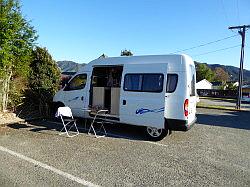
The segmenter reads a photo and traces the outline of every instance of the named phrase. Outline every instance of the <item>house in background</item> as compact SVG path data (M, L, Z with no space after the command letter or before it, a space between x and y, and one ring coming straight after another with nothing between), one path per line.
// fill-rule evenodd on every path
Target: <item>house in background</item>
M212 82L211 84L208 80L204 79L196 83L196 89L212 89L212 85L213 87Z
M243 85L242 87L242 91L243 95L245 95L250 97L250 85Z

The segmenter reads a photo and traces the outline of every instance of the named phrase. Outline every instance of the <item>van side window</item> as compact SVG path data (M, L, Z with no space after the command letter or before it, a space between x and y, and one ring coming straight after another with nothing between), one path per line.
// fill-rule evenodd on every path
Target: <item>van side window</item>
M139 91L141 90L142 80L142 75L138 74L127 74L125 75L124 84L124 90L129 91Z
M64 91L76 90L83 89L85 87L87 79L87 74L78 74L80 75L76 75L67 85L64 89Z
M173 93L176 89L178 81L178 75L176 74L167 74L167 81L166 92L169 93Z
M126 74L124 80L124 90L126 91L130 91L147 92L162 92L163 86L164 75L162 74Z
M196 88L195 83L196 85L195 72L196 74L195 66L190 65L190 75L192 76L191 79L190 92L190 96L195 96L196 94L196 89L195 86Z
M163 76L164 78L163 74L145 74L143 77L142 91L147 92L162 92L163 84Z
M193 74L191 82L191 89L190 96L195 96L196 95L195 90L195 75Z

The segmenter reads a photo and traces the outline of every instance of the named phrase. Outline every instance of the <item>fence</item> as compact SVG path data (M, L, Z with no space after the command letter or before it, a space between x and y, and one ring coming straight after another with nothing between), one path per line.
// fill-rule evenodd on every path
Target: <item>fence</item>
M223 90L207 89L197 89L197 92L199 96L213 97L224 98L237 98L237 90Z

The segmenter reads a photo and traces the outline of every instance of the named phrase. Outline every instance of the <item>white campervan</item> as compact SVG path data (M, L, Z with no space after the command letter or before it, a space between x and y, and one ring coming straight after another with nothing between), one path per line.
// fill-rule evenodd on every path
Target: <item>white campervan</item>
M157 140L162 138L167 134L168 130L188 130L193 125L196 120L196 90L195 85L196 81L195 66L193 61L188 55L151 55L149 56L137 56L123 57L101 58L92 61L86 65L69 80L68 84L55 95L53 101L57 107L62 106L69 106L72 110L74 116L86 118L91 118L91 113L84 113L84 109L89 108L101 108L106 109L110 112L105 119L117 123L136 125L145 127L145 131L150 138Z

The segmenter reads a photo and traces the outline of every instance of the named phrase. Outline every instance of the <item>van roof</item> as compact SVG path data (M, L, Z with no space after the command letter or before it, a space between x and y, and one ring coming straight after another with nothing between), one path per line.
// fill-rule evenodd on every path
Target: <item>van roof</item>
M99 58L94 60L90 62L83 67L83 70L91 70L92 68L92 66L106 66L130 64L141 64L160 63L168 63L169 65L174 67L179 66L179 68L181 68L180 66L186 66L188 62L188 64L194 64L192 59L187 55L183 54L173 54L169 55L154 55L134 56L123 56L117 57Z

